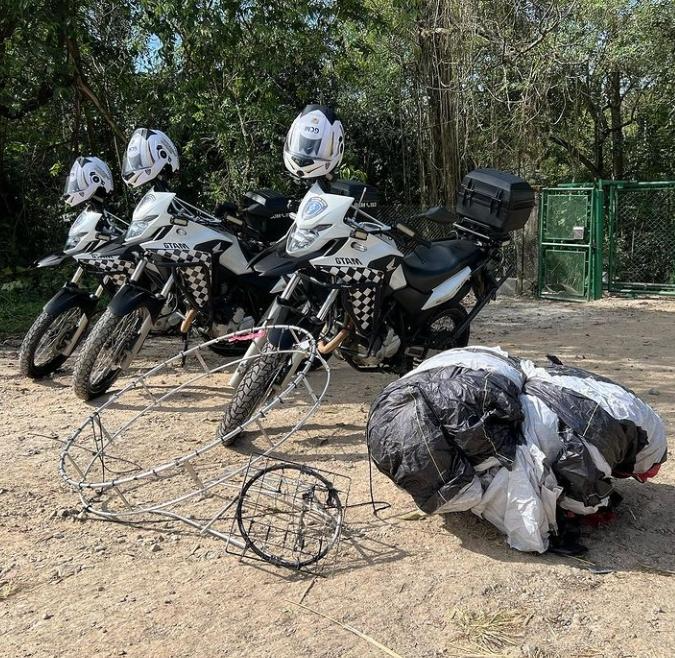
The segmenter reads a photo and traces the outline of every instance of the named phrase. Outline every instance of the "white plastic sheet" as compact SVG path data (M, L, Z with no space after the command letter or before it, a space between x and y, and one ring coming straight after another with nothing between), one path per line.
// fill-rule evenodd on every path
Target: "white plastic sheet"
M556 531L556 506L580 514L590 514L609 501L603 498L599 505L591 507L564 494L550 466L561 454L563 444L558 432L559 418L542 400L533 395L521 394L520 399L524 417L521 426L523 443L517 447L515 460L510 469L497 465L492 457L475 468L477 475L460 493L435 512L440 513L470 510L491 523L505 534L509 545L517 550L542 553L548 549L550 533ZM524 359L517 368L501 348L482 348L451 349L425 361L408 375L436 368L456 366L501 374L522 388L529 379L538 378L578 393L592 400L617 420L630 420L645 431L649 439L647 445L638 453L634 471L638 473L646 471L664 458L666 447L665 427L658 415L644 402L620 386L588 377L556 376ZM595 466L608 479L613 469L594 445L584 440Z

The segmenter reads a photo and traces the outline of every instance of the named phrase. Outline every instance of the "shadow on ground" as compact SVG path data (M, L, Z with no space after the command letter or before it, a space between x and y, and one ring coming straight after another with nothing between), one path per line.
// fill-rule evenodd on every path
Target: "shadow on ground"
M463 548L501 562L549 563L557 563L595 570L649 572L675 576L675 487L666 483L650 482L641 485L635 482L620 482L616 488L625 497L617 512L617 518L608 525L583 531L582 543L590 550L579 559L562 557L551 554L538 555L531 553L523 553L508 547L503 536L492 525L469 512L444 515L444 530L460 539Z

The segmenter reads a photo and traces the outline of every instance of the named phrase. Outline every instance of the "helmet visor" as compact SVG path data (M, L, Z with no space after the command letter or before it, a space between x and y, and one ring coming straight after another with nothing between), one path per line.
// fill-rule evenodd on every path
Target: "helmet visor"
M133 134L128 145L122 165L122 176L125 177L144 168L152 166L152 159L147 138L145 129L138 129Z
M64 196L69 196L85 190L87 189L88 185L85 175L84 169L85 159L80 157L76 161L71 169L64 186Z
M321 138L317 139L312 139L304 136L300 136L298 142L297 155L309 157L315 157L319 155L321 144Z

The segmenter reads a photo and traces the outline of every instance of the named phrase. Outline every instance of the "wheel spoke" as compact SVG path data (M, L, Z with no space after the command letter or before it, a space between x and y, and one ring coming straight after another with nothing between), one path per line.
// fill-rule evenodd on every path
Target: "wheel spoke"
M134 345L138 332L147 314L146 309L137 309L120 320L101 350L92 369L91 378L92 385L96 386L108 376L112 370L122 362Z
M40 340L35 351L34 363L36 367L40 367L48 363L57 356L58 356L71 339L82 317L82 311L79 307L75 307L58 316L45 332L43 336Z

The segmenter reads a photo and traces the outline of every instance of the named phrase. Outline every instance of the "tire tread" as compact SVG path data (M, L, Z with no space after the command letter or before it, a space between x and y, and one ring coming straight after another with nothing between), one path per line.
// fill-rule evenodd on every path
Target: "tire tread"
M40 340L44 334L59 316L45 311L42 311L35 320L26 334L21 345L19 357L19 370L22 375L34 379L39 379L48 376L54 372L66 361L68 357L64 355L58 355L50 361L42 366L36 366L34 362L35 353ZM71 310L67 309L64 312Z

